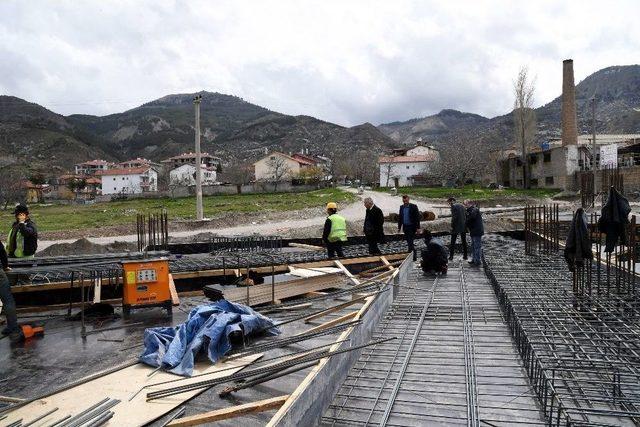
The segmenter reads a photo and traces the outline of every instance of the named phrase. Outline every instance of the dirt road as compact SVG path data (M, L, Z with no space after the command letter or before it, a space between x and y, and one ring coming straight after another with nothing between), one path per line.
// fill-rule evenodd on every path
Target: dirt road
M222 235L248 235L252 234L275 235L286 233L294 229L317 227L319 232L327 216L320 215L304 219L286 219L279 221L272 221L263 223L249 224L223 228L204 228L186 231L176 231L169 234L174 238L183 238L207 232ZM402 202L400 196L392 196L386 193L365 190L363 194L358 196L360 200L345 207L339 207L341 215L345 216L349 223L357 223L363 221L366 212L361 201L366 197L371 197L382 210L386 214L397 211ZM134 242L138 239L136 235L120 235L122 236L98 237L88 237L89 242L100 244L108 244L116 241L123 242ZM42 250L54 244L61 243L72 243L77 239L69 239L65 240L40 240L37 249ZM441 209L435 209L431 203L413 200L421 210L434 210L438 215L445 212ZM444 199L438 206L446 205ZM345 189L356 193L355 189ZM286 217L287 213L283 211L282 216Z

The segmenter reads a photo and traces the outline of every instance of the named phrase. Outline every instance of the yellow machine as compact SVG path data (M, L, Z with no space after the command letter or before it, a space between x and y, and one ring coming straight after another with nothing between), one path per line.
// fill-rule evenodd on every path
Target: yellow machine
M123 314L127 317L130 313L132 308L156 306L161 306L167 309L168 314L172 314L172 301L169 280L169 263L167 259L163 258L148 260L122 261L123 269Z

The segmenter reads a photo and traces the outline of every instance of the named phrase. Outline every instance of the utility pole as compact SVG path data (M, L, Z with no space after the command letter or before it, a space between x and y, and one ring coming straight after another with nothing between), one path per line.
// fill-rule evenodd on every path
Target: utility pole
M196 217L198 221L203 220L202 184L201 157L200 138L201 140L200 129L200 106L202 95L197 95L193 100L195 108L195 147L196 189Z
M592 168L594 175L594 181L595 183L596 165L596 155L597 151L596 140L596 100L595 95L590 99L592 110Z

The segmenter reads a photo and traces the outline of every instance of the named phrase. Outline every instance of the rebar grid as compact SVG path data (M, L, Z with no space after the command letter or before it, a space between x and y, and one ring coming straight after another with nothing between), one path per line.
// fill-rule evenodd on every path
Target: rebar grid
M541 403L549 425L640 425L640 331L637 293L626 295L608 293L575 294L574 280L562 257L541 254L526 256L524 243L491 235L485 249L485 266L526 368L527 374Z
M550 205L541 205L537 206L527 205L524 210L525 242L525 252L528 254L543 253L547 254L554 253L559 251L560 226L559 219L559 207L557 203Z
M327 260L327 254L323 251L284 252L264 250L260 252L239 251L223 252L215 255L187 256L170 260L170 271L174 273L226 269L232 270L276 265L295 264ZM113 271L121 268L118 260L110 257L104 258L100 255L96 255L94 260L89 256L85 256L79 263L68 263L61 259L59 262L50 262L44 265L25 265L19 272L30 275L30 281L34 284L70 281L73 274L83 274L88 275L96 271ZM379 245L382 255L387 255L407 252L406 242L393 241ZM345 258L364 257L369 256L368 245L361 244L344 246ZM415 245L417 249L421 248L424 244L422 240L416 240Z
M436 279L423 276L420 270L413 270L374 334L375 339L396 336L397 340L365 349L345 380L322 419L322 425L428 425L436 424L457 425L543 425L544 421L522 368L521 361L513 345L496 299L488 280L480 270L457 265L450 268L448 275Z

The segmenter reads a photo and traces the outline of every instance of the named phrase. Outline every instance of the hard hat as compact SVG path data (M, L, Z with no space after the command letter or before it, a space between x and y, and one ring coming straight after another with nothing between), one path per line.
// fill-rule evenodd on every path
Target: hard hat
M336 209L337 211L337 203L333 202L328 202L330 203L327 203L326 209Z

